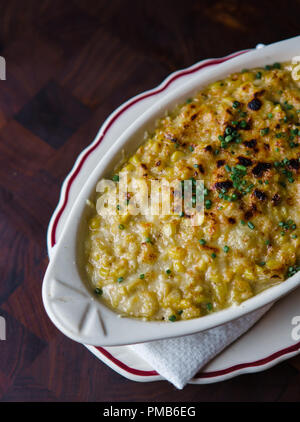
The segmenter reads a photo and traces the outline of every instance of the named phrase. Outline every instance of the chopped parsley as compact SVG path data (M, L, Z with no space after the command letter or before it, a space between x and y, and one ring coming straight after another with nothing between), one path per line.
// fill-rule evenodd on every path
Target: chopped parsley
M248 225L248 226L252 231L255 227L255 225L251 222L249 221L247 225Z
M211 303L207 303L206 306L207 311L209 311L209 312L213 310L213 305Z
M95 288L94 292L96 292L94 293L101 296L103 294L103 290L100 288Z
M176 315L171 315L168 319L170 320L168 321L175 322L177 319Z

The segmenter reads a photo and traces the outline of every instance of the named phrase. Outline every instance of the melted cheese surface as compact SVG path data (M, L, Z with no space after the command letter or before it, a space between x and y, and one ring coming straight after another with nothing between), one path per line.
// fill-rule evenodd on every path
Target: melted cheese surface
M239 303L284 280L297 271L299 263L300 191L299 177L300 159L300 85L291 78L291 63L276 64L232 74L224 80L213 83L160 120L156 129L129 159L117 170L117 175L126 172L129 178L143 179L149 184L151 180L203 180L205 185L205 217L202 226L192 226L187 215L150 216L152 215L130 215L130 195L117 205L117 212L103 217L95 212L89 223L89 229L85 239L86 269L91 284L99 296L112 308L126 316L155 320L173 321L198 317ZM124 215L120 215L119 208L128 210Z

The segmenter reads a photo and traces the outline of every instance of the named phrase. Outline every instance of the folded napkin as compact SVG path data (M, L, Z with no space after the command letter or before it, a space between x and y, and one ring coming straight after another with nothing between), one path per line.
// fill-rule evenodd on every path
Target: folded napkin
M171 339L155 341L147 343L137 344L130 346L132 350L142 357L141 358L148 362L152 368L179 389L182 389L189 380L203 367L225 348L253 326L270 308L272 304L253 312L234 321L201 333Z

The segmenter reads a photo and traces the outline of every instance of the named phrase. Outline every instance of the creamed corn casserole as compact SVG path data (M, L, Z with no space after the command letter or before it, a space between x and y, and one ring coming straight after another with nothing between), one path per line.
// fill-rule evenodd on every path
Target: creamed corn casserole
M151 320L174 321L199 317L239 303L280 282L299 271L299 226L300 186L299 182L300 154L300 87L291 77L291 63L276 63L262 68L245 70L213 83L160 120L153 134L149 135L133 156L119 167L112 179L118 184L120 171L127 172L128 176L151 180L204 180L204 196L205 219L202 225L192 226L187 215L147 216L130 214L130 194L117 206L117 213L102 217L94 211L85 241L86 271L95 292L111 307L123 315ZM118 212L127 206L125 216Z

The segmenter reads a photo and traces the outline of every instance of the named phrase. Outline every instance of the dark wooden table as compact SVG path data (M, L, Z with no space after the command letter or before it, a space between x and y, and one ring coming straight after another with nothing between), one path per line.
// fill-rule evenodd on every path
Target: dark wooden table
M300 1L192 1L160 0L118 1L106 0L88 1L1 0L0 5L0 54L7 59L7 81L0 81L0 226L1 240L0 269L0 315L5 317L7 325L7 341L0 341L0 397L2 401L208 401L300 401L300 358L294 358L262 373L241 376L225 382L204 386L188 386L180 392L166 382L140 384L125 379L100 362L82 346L64 337L50 322L44 310L41 299L41 283L48 261L46 246L46 231L49 219L58 201L60 186L80 151L90 143L105 118L118 106L133 95L157 85L171 72L205 58L222 56L237 50L253 47L260 42L268 43L300 34Z

